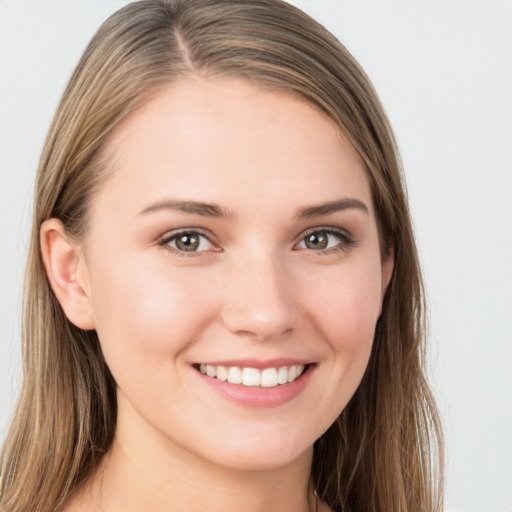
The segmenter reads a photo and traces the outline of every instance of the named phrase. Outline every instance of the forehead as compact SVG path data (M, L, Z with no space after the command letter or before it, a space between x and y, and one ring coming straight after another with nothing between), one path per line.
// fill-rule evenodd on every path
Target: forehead
M312 104L294 95L280 91L269 91L239 79L198 79L172 84L126 121L117 131L109 144L112 172L95 202L106 206L114 200L121 198L127 207L140 210L145 204L170 197L220 203L228 208L249 207L261 208L273 203L284 208L295 203L318 203L356 195L370 204L369 184L362 164L357 154L334 121Z

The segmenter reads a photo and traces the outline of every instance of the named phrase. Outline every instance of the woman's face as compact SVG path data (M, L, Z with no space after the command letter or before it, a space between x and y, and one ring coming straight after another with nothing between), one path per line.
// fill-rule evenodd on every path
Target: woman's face
M392 270L391 258L382 261L369 184L358 156L331 120L310 104L289 94L263 90L238 79L196 80L172 85L122 125L111 142L113 171L91 202L90 221L80 273L92 305L92 318L107 362L118 385L119 412L118 427L127 436L162 449L179 450L230 468L258 469L283 466L309 452L315 440L331 425L354 393L366 369L383 295Z

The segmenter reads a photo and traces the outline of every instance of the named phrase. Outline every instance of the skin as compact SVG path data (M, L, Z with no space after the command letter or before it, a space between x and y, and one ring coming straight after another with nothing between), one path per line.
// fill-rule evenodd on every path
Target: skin
M110 144L112 172L91 202L89 230L81 245L68 240L59 221L53 218L44 224L41 233L43 257L52 286L68 318L81 328L96 329L108 364L118 384L119 415L115 442L96 477L67 510L140 511L305 511L311 508L311 489L307 488L314 442L333 423L355 391L367 366L384 293L393 269L392 253L382 259L368 179L357 155L333 121L310 104L287 93L263 90L242 80L195 78L172 85L120 126ZM268 360L281 357L302 359L312 363L306 387L290 401L274 407L240 405L212 389L193 365L201 362L240 359ZM155 206L172 199L218 204L229 216L220 218ZM181 252L169 237L183 227L203 234L199 252ZM363 204L308 217L297 218L298 210L352 198ZM328 249L309 248L303 238L312 232L329 238Z

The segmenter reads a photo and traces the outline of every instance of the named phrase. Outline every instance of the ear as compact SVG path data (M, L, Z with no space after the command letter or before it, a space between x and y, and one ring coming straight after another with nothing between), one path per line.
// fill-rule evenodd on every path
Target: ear
M394 249L391 245L387 250L386 254L382 256L381 267L381 304L382 302L393 273L395 260L394 255Z
M76 326L83 329L94 329L95 325L91 300L87 271L82 250L79 246L70 241L60 220L52 218L43 223L40 230L40 245L44 265L51 287L67 318Z

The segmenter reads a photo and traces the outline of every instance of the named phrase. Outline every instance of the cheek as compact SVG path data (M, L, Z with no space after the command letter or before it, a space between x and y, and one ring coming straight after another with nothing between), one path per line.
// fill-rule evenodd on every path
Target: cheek
M310 397L318 412L316 422L312 422L312 435L319 437L336 419L353 396L365 372L372 349L376 323L380 312L381 281L380 262L376 259L363 258L338 266L327 266L314 272L301 272L301 287L295 291L301 298L302 318L307 319L303 333L306 337L316 344L320 364L318 368L319 387L314 389L315 394Z
M156 266L146 265L141 261L124 259L122 264L115 267L103 265L95 276L91 286L97 331L106 360L114 376L119 373L141 374L155 372L169 364L194 339L200 334L203 325L209 322L216 313L216 301L210 288L203 286L200 272L192 273L176 268L173 272Z
M316 281L316 287L312 282L308 288L315 291L310 297L310 307L314 312L317 327L335 350L355 350L362 345L371 344L376 323L380 313L381 303L380 265L373 264L360 267L341 269L328 279Z
M317 331L326 344L325 360L327 379L322 403L326 410L330 410L330 420L334 420L344 408L356 390L365 372L372 349L376 324L380 313L381 296L380 273L380 264L368 264L360 267L340 268L329 282L324 282L324 286L316 288L316 292L312 297L311 309Z

